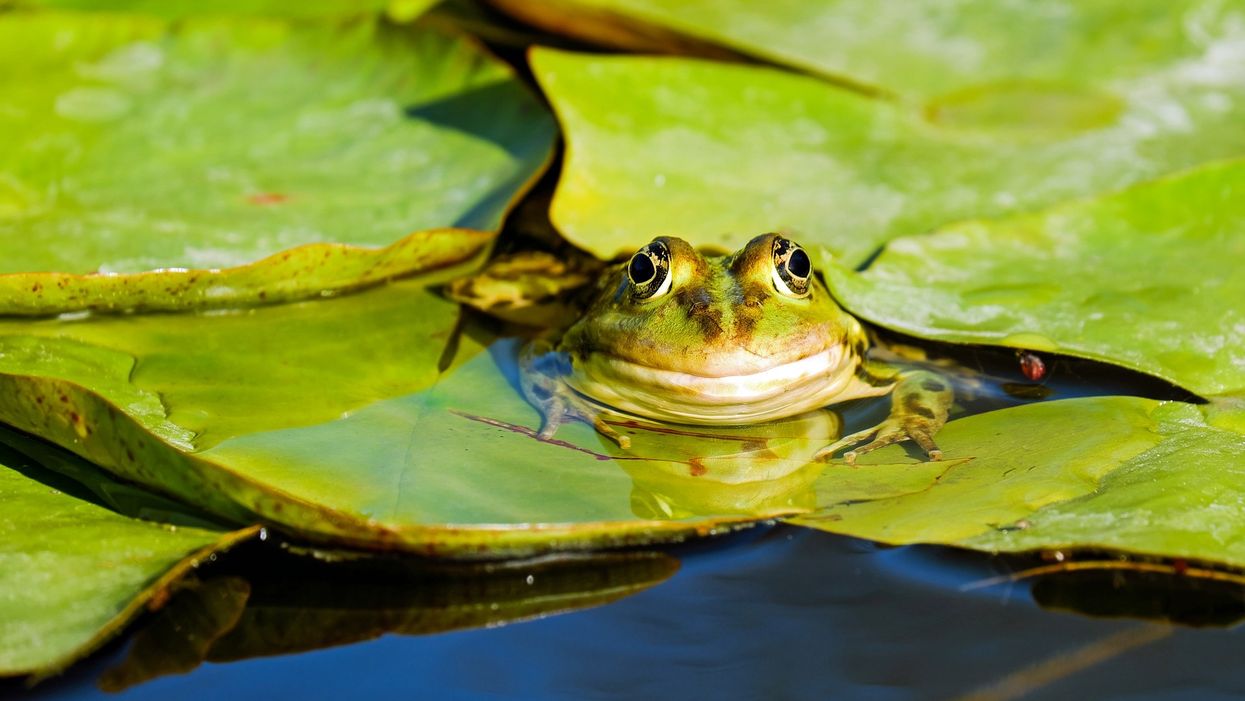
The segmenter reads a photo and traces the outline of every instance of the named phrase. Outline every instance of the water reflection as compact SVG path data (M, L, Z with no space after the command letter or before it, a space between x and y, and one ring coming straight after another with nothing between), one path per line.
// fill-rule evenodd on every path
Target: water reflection
M188 672L205 661L222 662L301 652L361 642L388 634L419 635L494 626L608 603L639 592L668 579L678 568L677 560L663 553L645 552L564 556L540 560L479 564L440 563L403 558L353 556L345 562L322 562L322 552L300 556L271 548L256 547L236 555L205 579L189 581L159 612L144 623L134 635L126 657L101 675L99 687L114 692L164 675Z
M561 699L705 696L716 698L954 698L967 693L1022 687L1028 698L1096 697L1163 698L1161 690L1199 678L1219 691L1245 691L1245 677L1232 662L1239 654L1240 633L1186 629L1045 613L1034 606L1028 592L1061 580L1068 584L1057 610L1087 611L1112 605L1115 614L1136 615L1117 602L1137 600L1120 594L1138 584L1134 579L1097 586L1075 578L1020 580L966 594L963 587L1001 574L1018 573L1042 562L929 547L883 548L864 542L784 526L671 549L684 565L672 580L607 607L486 631L461 627L453 635L392 636L309 655L270 655L374 637L391 621L412 623L401 632L422 633L453 629L453 607L427 607L439 611L421 619L403 604L417 598L446 604L451 588L415 595L417 579L402 587L378 588L378 575L332 565L274 557L271 551L245 553L208 575L224 590L236 589L240 577L253 589L235 632L219 635L203 657L234 662L204 667L188 677L167 677L128 689L127 698L169 698L269 694L318 698L344 693L393 697L400 692L428 697ZM1234 589L1192 591L1170 578L1153 580L1151 601L1162 599L1179 609L1228 600ZM522 591L529 587L522 567L499 580L493 591ZM136 659L139 635L116 670L134 669L162 658ZM76 696L88 696L98 678L80 679ZM189 618L165 621L166 629L191 628ZM486 597L467 611L491 610ZM104 680L124 679L122 671L108 671ZM180 655L168 644L163 659Z

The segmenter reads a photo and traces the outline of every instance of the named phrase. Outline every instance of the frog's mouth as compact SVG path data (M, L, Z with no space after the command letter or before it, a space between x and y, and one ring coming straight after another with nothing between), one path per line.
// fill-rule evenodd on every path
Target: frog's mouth
M747 373L734 375L710 376L653 367L608 354L594 354L575 364L566 381L573 389L597 401L631 414L669 422L712 425L753 423L791 416L834 403L857 398L885 394L890 388L870 385L856 375L858 360L844 345L835 345L812 354Z

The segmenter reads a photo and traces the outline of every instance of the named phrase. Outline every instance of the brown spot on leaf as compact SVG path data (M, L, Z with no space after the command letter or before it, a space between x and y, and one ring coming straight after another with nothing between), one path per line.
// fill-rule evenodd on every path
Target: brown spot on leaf
M269 206L283 203L289 200L289 196L281 193L263 192L265 193L256 193L248 196L247 201L252 204L259 206Z

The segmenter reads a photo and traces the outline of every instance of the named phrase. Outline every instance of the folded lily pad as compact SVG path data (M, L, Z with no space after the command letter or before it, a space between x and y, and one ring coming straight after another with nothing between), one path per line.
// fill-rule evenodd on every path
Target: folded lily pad
M822 244L847 265L858 265L887 240L971 217L993 217L1111 190L1200 163L1245 154L1245 132L1239 128L1245 109L1245 62L1200 65L1111 82L1109 90L1013 85L989 93L966 95L934 111L870 97L809 77L766 68L665 57L618 57L534 50L532 67L562 123L567 139L566 163L550 213L556 227L574 243L604 258L633 250L659 233L733 250L761 231L782 230L807 244Z
M172 586L201 560L215 557L215 553L257 533L253 527L234 531L172 526L133 519L98 505L76 485L43 468L6 446L0 446L0 585L0 676L54 673L98 647L147 607L156 608Z
M938 0L915 0L883 6L869 0L782 0L760 3L745 0L695 0L673 3L660 0L551 0L535 3L512 0L492 0L495 5L539 26L623 47L680 50L688 37L711 41L751 55L873 89L914 98L928 98L1012 83L1044 84L1050 86L1110 86L1113 82L1166 71L1185 71L1192 77L1198 66L1215 69L1238 60L1232 54L1240 47L1240 7L1212 0L1113 0L1073 3L1054 8L1040 4L973 0L951 3Z
M1245 393L1245 316L1239 303L1245 295L1245 160L1208 166L1101 198L1065 204L1039 213L994 221L972 221L949 226L933 234L894 240L862 274L836 268L827 276L837 298L855 313L882 326L917 336L955 342L995 344L1093 358L1155 375L1204 396Z
M1033 404L972 416L949 423L938 437L947 461L921 463L896 445L859 458L858 466L830 465L816 483L817 511L791 520L798 524L893 544L936 543L996 552L1015 552L1043 549L1099 549L1170 558L1184 558L1237 568L1245 567L1245 435L1211 424L1200 406L1130 397L1095 397Z
M466 40L428 27L393 27L371 18L329 24L238 17L165 20L139 15L34 13L0 15L0 131L7 135L0 156L0 283L5 287L0 313L57 312L72 308L166 308L181 305L226 305L347 288L425 266L427 247L398 241L417 231L450 226L495 231L508 206L546 166L556 134L552 119L509 69ZM248 266L206 276L197 272ZM286 251L309 243L322 247Z

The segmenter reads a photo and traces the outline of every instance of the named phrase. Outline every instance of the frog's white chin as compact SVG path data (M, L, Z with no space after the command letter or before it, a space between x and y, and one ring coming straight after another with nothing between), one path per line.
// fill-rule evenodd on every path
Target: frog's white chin
M842 401L885 394L891 386L875 386L862 381L855 373L858 361L845 347L837 345L811 355L749 374L717 377L704 376L640 365L614 356L595 354L576 363L567 379L568 384L579 393L627 413L668 422L708 425L737 425L783 418Z

